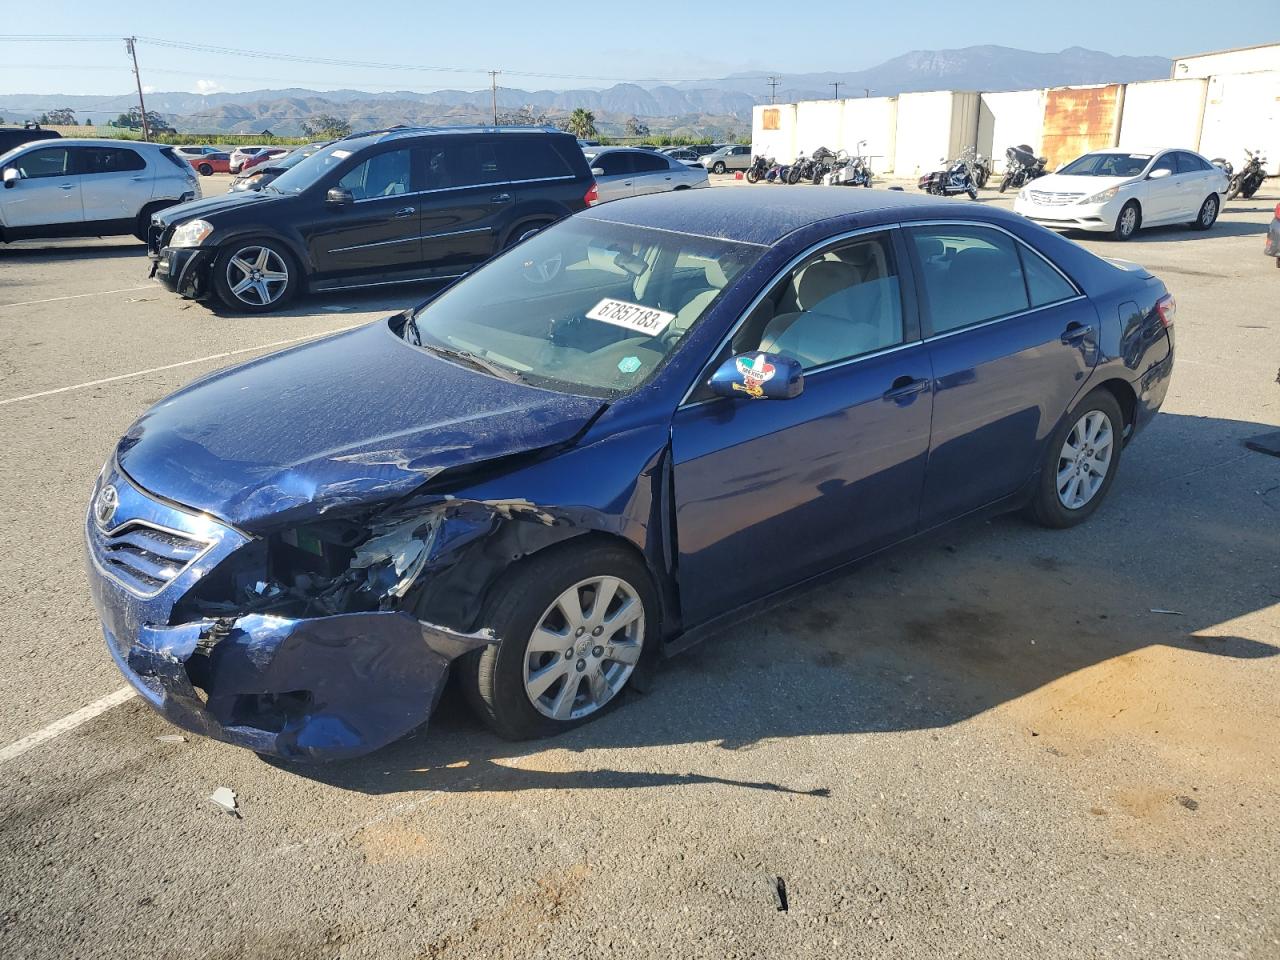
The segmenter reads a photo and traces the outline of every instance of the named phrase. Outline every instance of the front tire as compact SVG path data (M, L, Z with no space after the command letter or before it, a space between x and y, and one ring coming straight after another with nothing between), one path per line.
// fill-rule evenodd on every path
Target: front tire
M1121 241L1127 241L1136 233L1141 224L1141 213L1140 208L1136 201L1130 201L1124 205L1117 218L1117 221L1112 234L1114 239Z
M1090 393L1065 417L1048 441L1034 497L1028 507L1029 514L1037 523L1050 528L1064 529L1082 523L1096 511L1108 492L1119 466L1123 439L1123 415L1113 394L1103 387Z
M1006 174L1002 179L997 191L1002 194L1006 192L1012 181L1012 177Z
M749 184L756 184L760 179L760 174L753 168L746 172L745 178Z
M196 168L201 175L206 177L212 175L213 169L211 165L207 163L202 163Z
M718 161L713 164L712 172L716 174L724 174L727 168L723 161Z
M642 658L656 650L659 634L658 600L645 566L627 550L605 544L580 548L571 542L528 561L498 593L485 620L501 640L456 661L463 690L474 712L495 732L507 739L522 740L562 733L613 710Z
M301 285L301 269L284 245L278 241L258 238L237 241L224 247L215 258L213 269L214 288L224 303L234 310L250 313L266 313L283 307L295 296Z
M1218 218L1220 206L1217 193L1209 195L1202 204L1196 218L1190 225L1194 230L1207 231L1212 227Z

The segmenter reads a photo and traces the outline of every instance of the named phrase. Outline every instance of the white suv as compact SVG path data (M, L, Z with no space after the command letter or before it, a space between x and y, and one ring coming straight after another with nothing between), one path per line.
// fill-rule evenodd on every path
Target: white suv
M6 242L28 238L133 235L144 241L151 214L166 207L202 196L194 169L169 147L156 144L104 139L64 138L27 143L0 156L0 168L3 172L3 189L0 193L0 241Z

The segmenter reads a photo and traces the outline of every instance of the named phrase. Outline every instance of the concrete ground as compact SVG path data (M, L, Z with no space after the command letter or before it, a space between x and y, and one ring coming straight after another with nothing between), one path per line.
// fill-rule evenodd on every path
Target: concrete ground
M147 259L132 239L26 243L0 248L0 530L0 638L0 955L13 958L627 957L1276 958L1280 948L1280 460L1244 449L1243 439L1280 425L1280 273L1260 249L1278 191L1274 180L1258 199L1232 202L1212 233L1155 229L1124 245L1083 238L1090 249L1143 262L1178 296L1176 375L1162 415L1128 450L1107 504L1086 526L1056 534L1005 517L899 550L668 663L654 688L598 722L554 740L514 745L494 738L447 697L430 730L359 761L324 767L277 766L242 750L177 733L136 699L111 698L123 685L104 648L81 571L80 524L89 487L118 437L145 407L206 371L384 315L420 296L415 289L303 301L282 316L232 317L181 301L146 279ZM221 785L238 794L241 818L230 817L207 799Z

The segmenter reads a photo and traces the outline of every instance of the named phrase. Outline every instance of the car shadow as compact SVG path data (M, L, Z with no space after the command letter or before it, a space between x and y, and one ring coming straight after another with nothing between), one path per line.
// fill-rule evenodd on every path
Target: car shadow
M322 314L364 313L384 311L389 314L419 305L442 291L451 281L424 281L381 287L372 287L341 291L308 293L298 297L285 308L262 314L254 314L227 308L216 296L202 302L211 313L221 318L270 322L273 318L312 317Z
M1182 224L1143 228L1131 237L1128 243L1161 243L1206 240L1223 237L1254 236L1264 236L1267 232L1269 224L1258 222L1244 222L1220 219L1207 231L1199 231Z
M15 241L0 245L0 260L19 260L30 264L53 263L73 259L90 259L97 260L137 258L141 261L146 262L146 246L132 237L120 237L116 243L106 241L99 243L34 240Z
M1244 662L1276 656L1280 647L1233 634L1231 621L1280 601L1280 587L1267 577L1274 570L1280 479L1261 495L1257 479L1245 479L1243 461L1273 462L1241 445L1264 426L1256 423L1162 414L1126 453L1108 500L1091 521L1069 531L1045 531L1013 515L971 522L891 551L739 623L660 667L647 693L627 693L616 711L555 738L517 743L499 739L473 719L455 690L446 695L429 726L364 758L320 766L268 761L290 775L370 794L416 791L482 792L637 787L711 783L824 797L834 785L806 778L803 768L781 767L794 782L779 782L776 761L760 765L760 778L726 778L707 748L737 753L799 738L946 728L1003 705L1041 698L1045 722L1105 725L1128 707L1141 710L1124 683L1106 682L1109 672L1141 677L1168 658L1225 658ZM697 744L666 769L639 768L628 748ZM1179 702L1179 691L1138 689L1166 704ZM1210 563L1230 545L1231 564Z

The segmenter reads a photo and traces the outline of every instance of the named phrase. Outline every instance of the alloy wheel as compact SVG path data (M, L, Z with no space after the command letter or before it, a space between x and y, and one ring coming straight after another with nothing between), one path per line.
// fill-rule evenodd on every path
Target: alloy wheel
M1121 212L1120 219L1120 232L1122 236L1128 237L1135 231L1137 222L1137 210L1132 206L1128 206Z
M524 660L524 684L530 702L542 715L561 721L579 720L598 711L624 687L641 656L645 631L644 611L640 595L628 582L616 577L597 577L580 581L563 592L541 615L528 642Z
M1073 510L1080 509L1092 500L1103 484L1111 467L1114 447L1114 435L1110 419L1101 410L1090 410L1078 420L1066 438L1058 459L1056 485L1059 500L1064 507Z
M1216 219L1217 213L1217 201L1216 196L1211 196L1207 198L1202 206L1199 217L1201 226L1207 229L1213 224Z
M279 300L288 287L290 277L287 264L282 256L270 247L255 245L242 248L228 260L226 270L227 287L236 298L249 305L266 306Z

